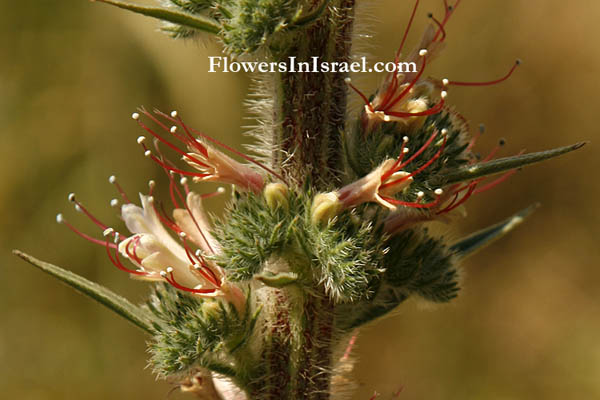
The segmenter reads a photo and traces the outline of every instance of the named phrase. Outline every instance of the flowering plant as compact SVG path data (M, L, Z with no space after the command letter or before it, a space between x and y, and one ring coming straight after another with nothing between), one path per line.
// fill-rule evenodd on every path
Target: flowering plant
M451 86L493 85L510 77L519 62L503 77L487 82L463 82L424 76L426 68L443 49L446 38L445 27L458 5L444 2L444 16L440 21L433 16L418 46L404 58L402 52L418 6L417 0L393 62L413 62L417 70L403 73L391 72L371 96L364 95L345 72L315 73L281 71L261 78L261 98L252 104L262 123L255 133L260 142L253 157L240 152L187 125L177 112L139 110L131 115L145 135L137 138L143 154L161 167L167 175L172 212L158 199L156 184L150 180L148 195L140 195L141 208L133 203L114 177L110 178L123 199L110 202L119 207L128 235L99 220L72 193L67 198L99 227L102 237L81 232L60 213L56 219L87 240L105 247L109 261L133 278L155 282L149 302L140 307L81 277L19 252L20 256L112 309L151 335L151 363L157 375L175 381L181 389L207 399L326 399L350 392L351 347L360 328L390 313L412 295L437 303L452 301L459 289L460 261L520 223L533 207L453 243L429 233L428 222L450 223L469 198L502 183L521 167L578 149L582 143L546 151L495 159L500 145L482 159L473 152L479 133L471 136L468 120L446 103ZM355 0L324 0L318 3L296 0L171 0L163 7L144 7L116 1L102 1L165 21L165 30L177 38L215 34L229 55L280 61L294 57L303 62L316 57L329 62L351 61ZM200 194L206 181L232 185L232 197L223 218L213 221L207 216L201 200L226 191ZM365 105L357 114L347 110L347 95L353 90Z

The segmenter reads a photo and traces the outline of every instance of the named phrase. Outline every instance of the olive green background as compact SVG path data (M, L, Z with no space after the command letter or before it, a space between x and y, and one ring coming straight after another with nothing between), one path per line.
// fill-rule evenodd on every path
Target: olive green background
M456 80L487 80L503 75L517 56L525 62L508 82L489 88L450 88L449 101L476 126L483 121L488 128L477 147L484 154L503 136L508 142L501 154L540 150L584 140L593 142L578 152L525 170L498 187L468 202L469 217L440 228L452 239L497 221L539 200L543 205L526 224L507 237L467 261L464 266L464 290L452 305L431 307L412 300L401 307L395 316L367 327L358 339L355 378L360 388L354 398L366 400L376 389L385 400L402 385L401 399L600 399L600 313L598 141L600 50L598 46L600 3L594 0L464 1L448 26L448 47L427 73ZM102 219L118 226L118 217L108 203L117 194L106 178L114 172L131 197L146 189L146 180L163 175L134 142L141 132L129 117L138 105L179 110L188 123L241 149L243 127L252 123L242 105L251 79L243 74L208 73L208 55L220 56L220 46L210 42L176 42L157 32L156 21L86 1L2 1L0 25L0 397L18 399L165 399L172 385L156 381L146 366L145 336L133 326L9 254L16 247L92 279L137 302L142 301L149 288L111 267L103 248L84 241L53 221L58 211L87 232L96 232L92 224L72 209L65 196L72 191ZM403 33L412 0L364 1L361 30L373 36L361 44L378 61L390 61ZM440 15L442 1L424 0L408 43L417 43L430 10ZM369 74L356 82L369 93L384 76ZM224 198L208 202L216 213ZM186 398L176 392L169 398Z

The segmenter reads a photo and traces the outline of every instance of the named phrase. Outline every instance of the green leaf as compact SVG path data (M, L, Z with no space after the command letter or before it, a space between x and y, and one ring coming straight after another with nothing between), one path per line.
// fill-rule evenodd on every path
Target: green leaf
M435 182L430 182L434 186L444 184L452 184L475 179L518 168L552 158L578 149L584 146L587 142L580 142L575 144L545 151L513 156L476 164L463 166L450 171L438 177Z
M13 253L24 260L67 284L79 292L97 301L126 319L148 333L154 334L154 329L151 322L157 322L144 310L128 301L128 300L116 294L104 287L96 283L90 281L78 275L54 265L44 262L33 257L18 250L13 250Z
M450 250L454 252L460 259L466 258L467 257L505 235L521 223L534 211L538 208L540 204L536 203L519 212L503 221L494 225L474 233L462 239L450 247Z
M216 34L220 32L221 28L217 21L208 17L200 15L194 15L165 8L144 6L113 0L92 0L108 4L137 13L154 18L206 32Z

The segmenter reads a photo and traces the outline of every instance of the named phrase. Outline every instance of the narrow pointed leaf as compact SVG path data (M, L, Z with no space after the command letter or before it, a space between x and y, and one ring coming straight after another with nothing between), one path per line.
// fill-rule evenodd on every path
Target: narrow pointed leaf
M432 182L432 185L448 184L452 184L475 179L518 168L545 160L579 149L587 143L581 142L575 144L550 150L502 158L486 162L470 165L463 166L450 171L439 177L439 181Z
M216 20L200 15L194 15L165 8L157 7L151 7L128 3L115 0L92 0L108 4L137 13L150 17L180 25L214 34L218 33L221 28Z
M132 323L150 334L154 334L154 329L152 326L153 319L146 311L128 301L128 300L114 293L108 289L96 283L90 281L74 273L59 267L42 261L15 249L12 253L43 271L51 275L65 283L81 293L97 301L126 319Z
M496 240L501 238L521 223L534 211L539 207L539 202L521 211L501 222L472 234L462 239L449 248L461 259L465 258L473 254Z

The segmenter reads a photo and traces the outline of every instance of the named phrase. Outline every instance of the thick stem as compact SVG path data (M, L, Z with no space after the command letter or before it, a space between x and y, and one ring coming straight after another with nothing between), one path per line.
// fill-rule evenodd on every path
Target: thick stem
M273 49L275 60L290 65L292 58L297 70L280 73L275 77L274 110L274 141L277 145L272 164L299 185L308 183L317 191L330 189L340 183L342 159L341 134L345 128L347 89L345 81L348 72L298 72L302 62L312 69L315 63L350 63L350 56L354 0L331 0L320 18L310 25L299 29L294 38L279 50ZM256 303L262 307L261 322L257 325L262 327L258 371L250 383L249 392L251 399L294 399L326 400L330 398L333 363L332 345L336 343L333 305L324 293L307 293L292 285L281 288L263 287L256 292ZM314 0L315 9L325 0Z
M345 127L347 86L344 81L348 73L339 72L285 72L277 75L275 85L275 127L274 134L276 143L281 143L281 151L275 154L274 165L278 165L285 173L301 184L307 181L318 190L330 188L339 182L342 149L340 140L341 134ZM338 63L350 61L350 56L354 0L332 0L321 18L303 30L289 47L275 55L278 60L290 64L293 56L298 71L301 62L306 62L311 69L315 63Z
M332 372L332 345L334 341L333 306L327 298L301 294L297 288L271 289L262 289L257 298L262 304L264 312L261 353L259 359L259 372L250 387L250 398L254 400L276 399L281 400L291 399L329 400Z

